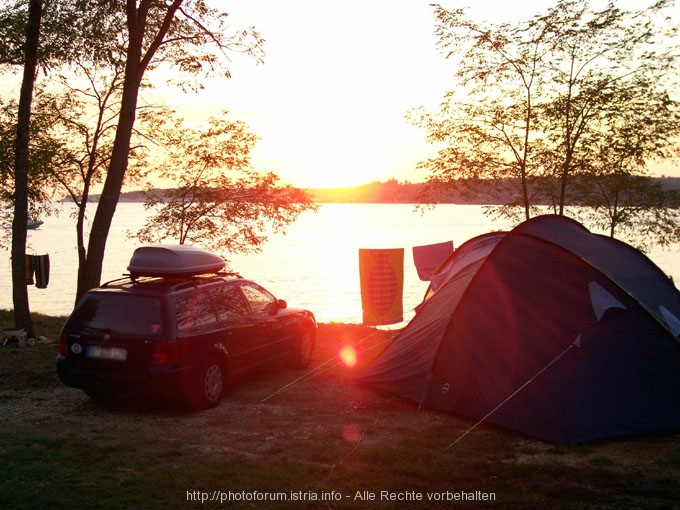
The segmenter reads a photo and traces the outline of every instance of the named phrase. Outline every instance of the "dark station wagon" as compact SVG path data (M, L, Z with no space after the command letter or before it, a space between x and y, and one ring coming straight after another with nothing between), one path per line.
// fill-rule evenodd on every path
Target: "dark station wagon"
M234 376L275 360L286 360L293 368L302 369L309 365L316 339L316 320L310 311L290 308L261 286L237 275L221 272L225 264L221 258L197 248L184 246L155 246L137 248L128 267L130 275L89 291L78 303L66 323L60 336L57 369L61 381L68 386L82 389L94 399L106 400L116 393L167 400L181 399L195 409L213 407L219 403L229 376Z

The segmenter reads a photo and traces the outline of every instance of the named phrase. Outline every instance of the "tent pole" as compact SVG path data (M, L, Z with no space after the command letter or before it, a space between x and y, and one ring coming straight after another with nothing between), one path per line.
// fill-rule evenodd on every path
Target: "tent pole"
M420 398L418 404L418 410L421 410L426 395L429 388L432 377L432 373L428 370L427 378Z

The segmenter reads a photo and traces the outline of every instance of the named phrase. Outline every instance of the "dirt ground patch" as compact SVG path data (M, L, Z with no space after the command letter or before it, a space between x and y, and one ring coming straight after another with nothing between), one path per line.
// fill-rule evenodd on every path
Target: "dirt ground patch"
M80 390L67 388L58 381L54 367L56 345L0 348L0 455L19 455L10 443L29 435L29 446L40 449L55 443L67 445L54 455L79 457L81 445L98 444L113 455L131 449L116 471L122 478L132 473L144 479L154 476L148 472L169 466L186 477L200 464L226 466L238 463L250 466L277 466L282 470L301 469L294 479L315 478L304 487L342 488L348 493L361 489L398 488L424 491L432 489L475 489L496 492L505 508L541 508L548 504L565 508L672 508L680 497L680 433L620 439L567 448L553 445L480 424L452 448L447 447L475 425L469 420L423 409L355 384L357 369L345 366L338 355L343 347L354 346L360 364L378 354L397 332L350 325L328 324L319 326L317 348L309 371L298 372L279 367L238 382L215 409L194 413L143 403L122 402L110 408L94 402ZM144 459L154 459L154 469L143 467ZM412 506L389 503L384 508L408 508ZM256 483L237 480L233 474L233 484ZM16 481L9 480L6 487L16 487Z
M118 402L109 408L90 399L80 390L65 387L58 383L36 388L6 387L0 391L0 430L25 430L38 431L46 437L77 433L86 441L103 436L168 435L185 449L207 455L246 459L274 460L309 450L309 444L323 445L324 450L340 445L371 441L370 431L381 431L374 436L385 442L408 431L421 429L433 423L451 422L459 430L465 424L445 415L418 410L409 404L356 385L353 380L358 368L344 365L338 354L343 347L352 346L363 357L374 356L396 332L341 325L320 325L319 340L311 368L301 372L278 368L236 382L217 408L196 413L192 413L144 402ZM24 347L27 351L39 349L57 352L55 345Z

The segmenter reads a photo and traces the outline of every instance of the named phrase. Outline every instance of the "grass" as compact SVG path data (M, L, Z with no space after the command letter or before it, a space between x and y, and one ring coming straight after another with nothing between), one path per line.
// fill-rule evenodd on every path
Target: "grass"
M381 341L392 335L360 326L328 324L319 326L319 344L314 364L327 363L327 369L268 400L264 399L300 375L285 369L276 369L236 386L218 408L200 413L188 413L136 404L107 408L94 404L78 391L61 386L54 368L56 345L0 347L0 508L186 508L202 506L217 508L367 508L390 509L510 507L514 508L674 508L680 497L680 434L672 433L622 439L570 447L555 446L482 425L451 448L446 447L472 425L468 420L423 410L352 385L346 369L330 361L339 343L353 343L374 336ZM56 340L64 318L35 317L38 333ZM494 495L495 503L468 499L472 496ZM260 501L284 493L288 501ZM229 495L238 500L227 503L211 500ZM0 313L0 323L11 322L11 315Z
M16 348L9 344L0 351L0 388L41 388L50 386L58 383L54 366L54 360L56 356L56 349L43 348L39 349L27 348ZM66 318L62 317L52 317L40 314L32 314L33 321L36 334L56 341ZM0 329L14 328L14 318L12 312L5 310L0 310ZM0 392L0 403L4 397Z
M50 338L57 338L66 319L66 317L60 316L50 316L42 314L34 313L32 315L32 321L36 335L41 335ZM4 329L9 329L14 328L14 316L12 311L6 310L0 310L0 326Z

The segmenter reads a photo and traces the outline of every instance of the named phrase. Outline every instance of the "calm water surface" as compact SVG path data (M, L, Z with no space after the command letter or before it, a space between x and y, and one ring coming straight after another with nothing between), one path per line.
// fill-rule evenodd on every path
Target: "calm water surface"
M493 230L505 229L509 225L490 221L484 216L482 207L465 205L439 205L435 210L415 213L413 205L393 204L323 204L318 213L307 213L290 226L286 235L273 235L260 253L230 256L230 268L260 283L292 305L305 307L313 311L320 322L360 323L362 319L358 256L358 248L405 248L404 289L404 320L410 320L427 287L427 283L419 280L413 263L411 247L453 240L456 247L472 237ZM28 254L50 254L51 271L48 289L39 289L29 285L29 298L32 311L56 315L68 315L73 308L77 262L75 246L75 224L70 214L72 207L67 207L58 217L47 217L41 229L29 231ZM118 278L125 272L132 252L140 244L126 234L141 227L147 214L140 203L121 203L118 207L107 245L102 281ZM651 258L676 281L680 282L679 246L675 246L670 250L652 252ZM12 309L11 272L9 254L5 251L0 286L0 308Z

